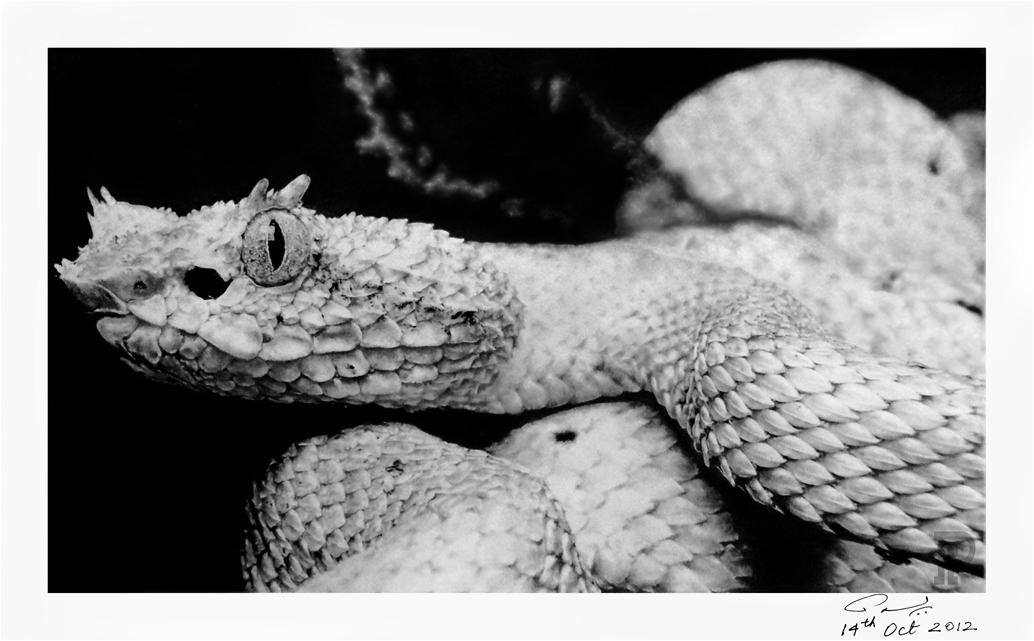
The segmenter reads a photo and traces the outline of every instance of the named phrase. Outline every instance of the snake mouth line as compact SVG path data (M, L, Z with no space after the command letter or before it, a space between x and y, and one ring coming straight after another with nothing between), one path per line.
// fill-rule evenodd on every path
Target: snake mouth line
M124 316L130 313L127 304L118 296L105 286L96 283L84 281L62 274L61 279L69 288L77 300L86 307L87 311L92 314L107 314L119 316Z

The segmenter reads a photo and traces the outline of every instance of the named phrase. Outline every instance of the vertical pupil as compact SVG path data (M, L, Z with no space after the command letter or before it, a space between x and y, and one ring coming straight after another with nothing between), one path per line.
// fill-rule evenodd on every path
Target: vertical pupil
M273 271L277 270L282 264L286 248L283 233L278 223L272 219L271 224L273 232L267 242L269 258Z

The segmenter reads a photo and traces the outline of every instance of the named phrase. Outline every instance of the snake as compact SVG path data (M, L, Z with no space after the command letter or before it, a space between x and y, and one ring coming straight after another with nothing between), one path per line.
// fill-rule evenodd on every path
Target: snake
M985 398L979 349L969 370L935 362L941 349L914 352L876 331L846 339L822 322L843 305L812 310L806 288L788 288L739 268L730 256L744 243L701 241L701 231L665 234L663 243L643 236L578 246L493 244L463 241L427 224L357 215L328 216L302 205L311 180L303 174L278 191L262 179L244 199L204 206L185 215L90 193L92 237L76 258L56 266L63 283L98 319L97 330L128 366L151 379L209 393L263 401L387 406L417 411L444 407L491 414L522 414L637 393L654 399L655 408L613 405L572 411L565 428L547 419L521 429L490 452L462 448L403 424L370 425L294 445L254 487L242 560L245 580L251 590L504 590L591 591L621 586L652 590L736 590L749 583L737 532L717 510L701 515L701 504L716 504L683 451L681 438L712 476L754 504L838 537L826 583L840 589L855 578L861 590L908 570L925 587L936 565L962 570L971 585L984 567ZM804 260L825 269L815 300L848 270L864 282L888 280L871 257L858 258L858 216L830 224L828 202L814 212L786 209L797 218L790 235L820 237L823 251ZM890 285L923 292L943 264L952 267L946 286L906 307L917 324L983 301L961 269L970 264L945 250L931 272ZM696 179L697 167L668 162L711 204L708 215L759 209L750 199L750 184ZM663 121L651 143L657 155L684 158L694 101ZM937 138L938 163L932 177L923 156L922 178L939 182L954 175L944 136ZM743 92L739 82L772 73L772 66L705 91L707 100ZM891 271L914 275L919 243L891 243L909 249ZM598 466L607 442L625 444L612 467ZM729 182L762 170L736 163ZM591 482L601 511L586 513ZM785 254L803 251L796 242L774 242ZM663 432L661 409L682 433ZM529 470L550 459L567 464L533 473ZM900 242L900 227L881 227Z

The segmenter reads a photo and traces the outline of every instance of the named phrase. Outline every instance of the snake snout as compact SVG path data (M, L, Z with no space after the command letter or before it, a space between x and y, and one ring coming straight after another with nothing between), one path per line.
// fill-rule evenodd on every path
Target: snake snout
M63 274L61 278L76 298L92 313L112 313L122 315L129 314L127 304L106 287L92 282L81 281Z

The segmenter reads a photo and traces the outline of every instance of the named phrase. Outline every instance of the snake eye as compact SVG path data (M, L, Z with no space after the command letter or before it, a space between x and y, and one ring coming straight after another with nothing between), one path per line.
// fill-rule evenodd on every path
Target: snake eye
M281 285L294 279L302 272L308 261L311 250L311 237L307 228L296 216L284 210L269 210L258 214L249 222L244 232L242 256L246 273L257 284L263 286L272 286Z

